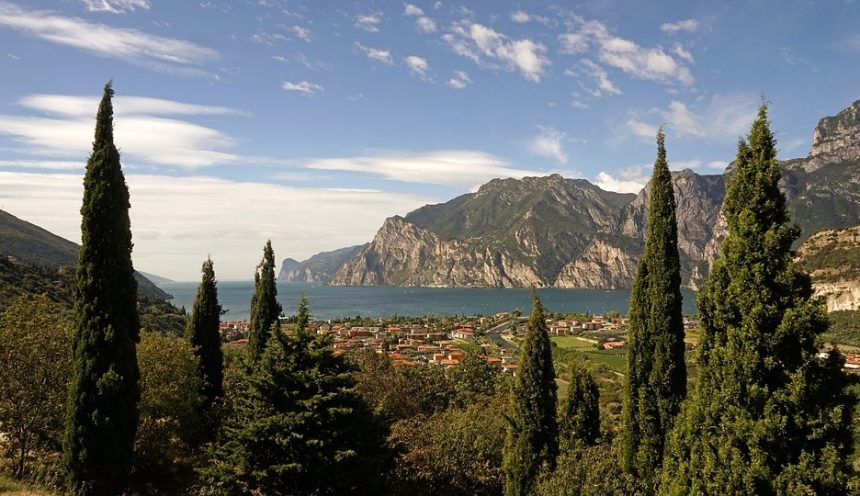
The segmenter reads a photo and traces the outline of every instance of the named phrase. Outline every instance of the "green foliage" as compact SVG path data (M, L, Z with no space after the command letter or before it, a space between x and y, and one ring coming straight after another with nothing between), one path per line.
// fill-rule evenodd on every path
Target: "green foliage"
M384 434L380 424L356 391L352 369L343 358L335 355L328 337L314 335L300 327L288 335L274 329L265 351L254 363L245 393L237 399L234 412L222 431L221 444L214 449L212 465L202 472L211 490L220 494L307 495L316 494L377 494L384 479L384 463L388 455L383 448Z
M249 344L251 358L256 361L264 351L274 325L277 327L279 317L282 310L281 306L277 301L277 288L275 278L275 261L270 239L264 247L264 255L255 273L255 291L252 297L251 306Z
M191 344L184 340L159 333L142 332L138 349L138 360L140 372L141 396L139 405L140 415L138 431L135 442L136 470L170 466L178 455L189 452L198 439L203 420L200 413L204 402L203 391L203 380L200 374L200 362Z
M61 450L64 405L68 396L67 383L71 370L71 320L62 307L52 302L44 295L17 298L0 316L0 425L5 441L0 441L3 456L12 463L13 473L19 479L27 473L27 465L33 457L42 458Z
M496 495L501 493L503 480L502 463L502 451L505 437L506 421L497 413L504 409L507 398L499 395L468 406L464 409L454 408L427 417L419 416L400 421L393 425L389 442L399 453L392 472L391 493L395 495L414 496L457 495Z
M82 241L77 268L74 311L75 333L73 348L74 363L67 417L64 458L70 485L76 493L87 495L118 494L124 486L132 465L133 444L138 421L139 377L135 347L138 340L137 289L131 258L132 243L128 211L129 195L120 164L120 157L113 141L112 87L107 83L98 111L93 148L86 170L81 225Z
M0 255L0 310L5 308L18 298L24 295L44 294L52 301L71 309L73 304L73 298L71 288L74 283L74 268L64 267L58 270L25 263Z
M449 369L448 374L455 393L455 402L458 406L463 407L476 402L483 398L495 395L500 374L498 367L488 363L486 359L473 352L467 352L459 364Z
M149 331L165 333L177 337L182 336L185 331L187 324L187 319L185 315L168 301L160 298L142 294L138 294L138 311L140 322L140 329Z
M221 305L219 304L213 263L210 257L202 264L202 279L197 292L185 333L185 337L192 347L199 360L202 385L201 392L208 407L212 406L217 398L223 397L223 357L219 330L221 311Z
M791 258L791 245L800 233L790 225L785 199L778 187L780 173L776 163L775 142L767 121L766 106L762 105L747 140L740 141L734 175L730 181L724 207L729 233L698 302L702 328L696 388L679 415L670 438L662 476L661 494L845 494L853 401L846 392L841 356L834 352L825 359L818 359L817 336L828 324L821 306L812 301L809 277L796 269Z
M860 278L860 244L856 241L860 235L860 226L852 228L822 231L813 235L799 250L798 268L811 273L814 281L819 282L831 282L853 280Z
M568 389L568 394L561 412L559 424L559 432L560 444L563 450L570 450L579 445L594 445L600 436L599 392L597 384L591 374L580 366L574 366L572 372L571 382Z
M575 449L566 450L559 456L556 470L543 472L533 494L544 496L625 496L645 493L645 487L630 474L623 472L619 464L620 454L619 443L609 441L590 446L580 446Z
M838 345L845 344L855 346L860 346L860 310L846 311L831 312L827 316L830 323L828 330L823 337L830 342Z
M510 416L504 450L505 496L522 496L530 494L539 473L544 466L553 469L558 452L557 395L551 345L542 305L533 289L532 294L533 310L528 322L515 380L510 397Z
M662 128L657 135L657 154L651 182L647 234L644 254L639 263L630 299L627 363L627 372L623 405L621 463L622 469L640 477L650 477L661 464L666 436L686 394L686 373L684 354L681 282L676 217L676 207L671 176L666 158Z

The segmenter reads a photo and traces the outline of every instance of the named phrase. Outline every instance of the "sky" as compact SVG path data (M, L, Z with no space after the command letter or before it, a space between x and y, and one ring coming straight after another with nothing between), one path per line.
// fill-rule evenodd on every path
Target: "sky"
M130 191L135 268L177 280L198 280L202 261L211 254L221 280L251 280L266 240L271 238L277 258L304 259L315 253L370 241L385 218L468 193L493 178L560 174L621 192L638 192L650 174L656 129L663 125L671 168L719 175L731 160L763 97L768 103L781 159L806 156L818 118L836 113L860 98L860 0L686 1L508 1L160 0L0 0L0 208L71 240L79 241L83 169L91 149L95 113L104 83L114 80L115 138Z

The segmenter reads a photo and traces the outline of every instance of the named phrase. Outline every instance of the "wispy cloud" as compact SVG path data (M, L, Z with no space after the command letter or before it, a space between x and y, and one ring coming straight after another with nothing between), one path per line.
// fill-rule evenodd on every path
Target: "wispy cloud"
M530 150L537 155L552 158L562 164L567 164L568 158L565 149L565 143L567 139L566 133L559 131L553 127L538 126L540 133L529 141L528 146Z
M39 39L85 51L98 56L126 61L157 70L169 71L192 75L203 75L199 68L202 64L219 58L219 54L215 50L187 41L148 34L137 29L118 28L73 17L64 16L51 11L26 9L12 3L0 1L0 26L6 26L21 31Z
M644 47L630 40L614 35L606 25L599 21L588 20L575 16L569 24L569 31L559 36L560 52L570 54L584 53L594 48L598 59L602 63L621 70L634 78L668 83L677 81L685 85L692 85L694 79L688 67L674 59L660 47Z
M87 10L94 12L105 12L117 14L136 10L137 9L147 10L151 7L149 0L82 0Z
M404 59L404 61L412 75L422 80L427 80L428 76L429 65L425 58L411 55Z
M621 193L629 193L638 194L647 182L647 178L625 179L619 179L606 172L599 172L595 180L595 184L599 187L605 190Z
M289 28L289 29L293 34L296 37L306 42L310 42L312 38L312 34L311 29L296 25Z
M608 94L621 94L622 92L617 86L609 77L607 71L602 67L588 59L582 59L579 64L580 71L594 80L597 84L597 89L587 89L592 96L599 97ZM569 74L577 76L577 71L575 70Z
M365 54L369 58L387 65L393 65L394 60L389 50L369 47L357 42L356 41L355 47Z
M472 82L468 75L465 71L459 70L455 70L452 77L446 82L447 86L456 89L463 89L472 83Z
M519 71L524 78L530 81L539 83L547 67L552 63L545 55L546 49L545 45L527 38L515 40L488 27L469 21L459 21L453 25L451 31L443 35L443 39L456 54L466 57L479 64L495 67L499 65L507 71Z
M664 23L660 25L660 30L666 33L673 34L680 32L689 32L691 33L697 31L700 23L695 19L689 19L683 20L672 23Z
M318 84L306 81L294 82L284 81L282 84L282 89L286 91L291 91L298 92L307 96L311 96L324 91L324 88Z
M278 258L292 257L302 259L314 253L369 241L386 217L395 213L404 214L426 203L437 203L439 199L421 195L357 188L298 187L266 182L235 181L199 176L176 177L161 175L144 175L126 172L126 178L130 192L132 206L130 213L134 244L133 258L136 268L158 273L179 280L199 279L199 264L209 253L214 258L220 280L250 278L259 259L260 250L266 239L271 239ZM72 240L80 240L81 174L36 173L0 171L0 202L5 210ZM273 211L288 212L293 216L314 221L298 223L285 231L282 216L271 215Z
M518 10L511 13L510 17L511 21L520 24L531 22L539 22L545 24L550 24L550 19L546 17L532 14L530 14L522 10Z
M412 4L406 3L403 16L415 18L415 26L418 31L427 34L435 32L437 28L435 21L426 15L422 9Z
M306 160L303 165L309 169L350 171L373 175L396 181L442 185L456 187L470 187L498 177L514 177L519 178L536 174L537 171L518 169L502 159L484 152L468 150L441 150L430 152L419 153L411 152L386 152L375 155L333 158L319 158Z
M382 14L380 11L375 13L358 15L354 17L354 26L365 31L374 33L380 31L379 26L382 20Z
M677 43L673 49L673 53L682 59L689 63L694 63L694 58L692 54L682 46Z
M681 101L671 101L666 110L653 109L648 113L656 116L649 119L663 124L678 137L688 136L726 142L733 141L747 132L756 114L757 98L745 95L715 95L706 103L696 108L691 108ZM633 116L626 123L632 134L652 141L658 123L646 123L638 116Z

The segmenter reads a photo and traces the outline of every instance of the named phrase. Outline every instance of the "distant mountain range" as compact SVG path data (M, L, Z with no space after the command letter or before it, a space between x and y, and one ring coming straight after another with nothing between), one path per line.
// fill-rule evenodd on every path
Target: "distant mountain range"
M566 179L558 175L492 181L475 191L442 204L425 206L406 215L388 218L369 244L316 255L301 264L288 258L281 273L282 280L301 280L340 285L386 285L468 287L521 287L526 286L607 289L630 287L644 243L649 189L647 185L638 195L611 193L583 180ZM807 157L779 162L784 177L781 184L794 218L804 232L802 240L820 229L848 227L860 224L860 100L837 115L822 119L814 131L812 150ZM720 213L729 168L724 175L701 175L689 170L673 173L684 284L697 289L706 275L710 261L716 256L727 229Z
M54 234L40 227L16 217L0 209L0 256L11 256L20 262L57 271L64 267L73 267L77 264L79 245ZM161 299L168 299L172 297L139 272L134 274L137 280L139 293ZM14 265L7 265L10 270Z

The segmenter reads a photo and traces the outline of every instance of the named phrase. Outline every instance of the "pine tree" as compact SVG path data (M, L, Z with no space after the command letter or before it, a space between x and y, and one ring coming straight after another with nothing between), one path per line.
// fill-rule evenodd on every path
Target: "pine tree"
M270 239L264 247L264 256L257 268L255 275L255 292L252 297L251 306L249 346L252 359L256 360L264 351L269 337L270 337L273 324L278 324L282 308L277 301L277 289L274 270L275 264L274 256Z
M657 156L652 174L646 242L644 253L639 262L630 300L627 365L622 417L621 463L623 470L648 479L661 464L666 436L686 394L686 368L684 360L684 335L675 203L672 180L666 159L663 130L659 129L657 136Z
M65 438L64 459L70 485L76 493L86 495L117 495L125 485L132 463L133 443L138 422L139 374L135 346L139 339L139 323L136 305L137 286L131 259L132 244L129 217L129 195L120 164L120 157L113 140L112 86L108 82L98 110L93 148L86 167L82 213L82 240L77 268L74 309L75 333L73 348L74 370L71 381Z
M550 340L541 302L533 288L532 293L533 310L528 322L515 380L511 393L509 424L504 450L503 467L506 478L505 496L524 496L531 492L540 471L545 468L553 470L558 452L557 395Z
M273 332L265 351L253 365L247 392L240 398L234 415L227 423L222 435L222 444L213 451L213 464L203 471L203 476L218 494L304 495L379 494L387 454L384 448L384 429L358 394L352 374L355 370L340 356L335 355L328 336L317 336L306 328L307 306L304 297L299 308L299 324L292 333Z
M840 355L836 352L819 359L816 336L828 326L821 306L810 299L812 292L808 276L794 267L791 248L800 231L791 225L784 196L779 189L780 172L776 160L775 142L767 118L767 107L763 103L746 141L740 140L733 178L729 182L723 208L729 231L697 303L703 331L699 349L697 387L678 417L668 445L660 494L846 494L847 454L851 447L850 425L854 402L846 395Z
M560 443L565 451L573 449L579 445L586 446L594 445L600 436L599 397L598 387L591 374L580 366L574 366L571 372L571 381L559 424L559 431Z
M196 353L200 360L203 383L202 395L206 404L211 407L217 399L223 396L223 357L219 331L221 311L221 306L218 301L218 296L213 263L209 257L202 265L202 277L192 309L192 313L187 322L185 337L194 348Z

